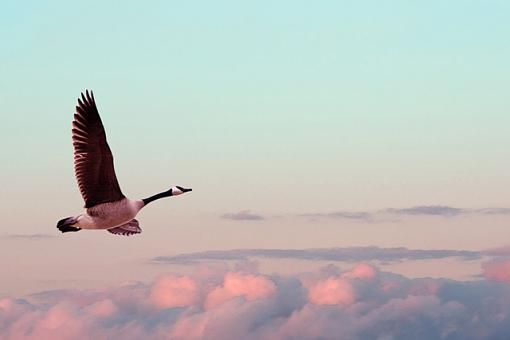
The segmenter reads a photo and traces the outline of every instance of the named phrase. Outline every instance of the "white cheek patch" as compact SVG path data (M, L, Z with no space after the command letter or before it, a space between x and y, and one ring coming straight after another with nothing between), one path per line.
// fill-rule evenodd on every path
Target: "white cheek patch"
M173 187L172 190L172 196L176 196L182 194L183 192L179 189L177 187Z

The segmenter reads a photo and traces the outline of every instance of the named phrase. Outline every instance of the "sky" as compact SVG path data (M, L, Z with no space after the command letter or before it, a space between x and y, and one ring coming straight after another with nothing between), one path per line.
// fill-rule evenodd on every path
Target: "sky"
M510 301L510 172L510 121L508 100L510 45L510 3L503 1L306 1L122 2L4 1L0 15L0 143L1 147L0 328L7 338L79 338L91 327L98 328L97 338L123 334L147 338L284 338L292 337L357 338L408 339L407 329L424 329L416 338L502 337L508 329L510 310L497 304L487 318L468 325L466 320L483 312L482 290L493 301ZM137 200L177 185L194 188L192 193L154 203L138 215L143 234L124 238L101 231L62 234L54 227L59 219L82 212L83 202L74 179L71 122L79 93L92 88L114 157L117 176L124 194ZM422 324L416 328L397 312L402 304L413 310ZM123 324L131 311L150 311L146 320ZM297 326L322 320L322 326L306 334ZM240 327L230 311L242 308L246 320ZM348 329L334 322L339 318L356 320ZM390 325L400 325L401 334ZM59 333L65 326L71 334Z

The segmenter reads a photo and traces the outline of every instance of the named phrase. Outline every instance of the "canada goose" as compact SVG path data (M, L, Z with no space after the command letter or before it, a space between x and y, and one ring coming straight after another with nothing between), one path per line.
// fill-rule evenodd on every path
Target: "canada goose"
M152 201L165 197L176 196L193 190L175 186L166 191L141 200L132 200L124 196L118 183L115 172L112 153L107 143L105 131L98 112L93 94L87 90L85 95L81 92L73 122L72 135L74 150L74 158L75 174L81 194L85 202L85 213L62 219L57 223L57 227L62 233L78 231L82 229L105 229L114 234L130 235L140 233L142 231L135 217L140 210Z

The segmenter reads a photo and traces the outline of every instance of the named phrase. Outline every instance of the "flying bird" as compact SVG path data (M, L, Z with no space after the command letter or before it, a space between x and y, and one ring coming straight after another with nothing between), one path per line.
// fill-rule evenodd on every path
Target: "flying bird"
M85 202L85 212L80 214L62 219L57 223L57 227L62 233L79 231L83 229L105 229L110 233L122 235L129 235L141 233L139 223L135 218L138 212L149 203L161 198L176 196L193 190L179 186L175 186L166 191L157 194L144 199L134 200L125 197L121 190L115 173L112 153L108 145L104 128L98 112L92 91L87 90L85 94L81 93L72 125L72 137L74 149L74 162L75 174L81 194Z

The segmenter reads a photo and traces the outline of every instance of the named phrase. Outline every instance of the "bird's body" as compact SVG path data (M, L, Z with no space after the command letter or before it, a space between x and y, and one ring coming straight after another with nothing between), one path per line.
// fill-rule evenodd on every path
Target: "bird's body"
M112 154L107 142L105 132L95 102L93 94L86 91L86 95L82 94L77 106L72 128L73 138L75 169L75 173L82 196L85 201L85 213L62 219L57 224L57 228L63 232L78 231L84 229L106 229L110 232L116 234L129 235L142 232L135 217L140 210L149 203L160 198L175 196L192 190L176 186L168 190L145 199L139 200L133 200L125 197L120 188L115 173Z
M144 205L142 200L133 200L125 198L118 201L103 203L87 209L85 213L78 216L78 221L73 225L82 229L107 229L120 226L126 224L136 217L137 213L142 209Z

